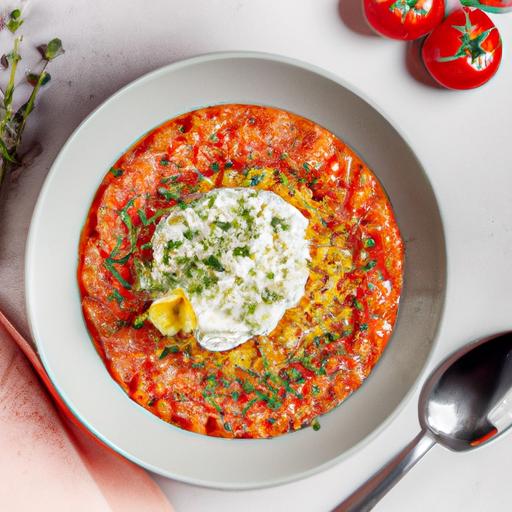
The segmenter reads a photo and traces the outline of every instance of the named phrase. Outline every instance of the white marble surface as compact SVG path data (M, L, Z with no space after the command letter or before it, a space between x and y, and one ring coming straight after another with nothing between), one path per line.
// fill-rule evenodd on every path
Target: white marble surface
M471 92L457 93L437 89L412 76L407 70L417 68L408 56L415 48L369 35L358 15L359 0L180 0L45 0L32 0L30 17L25 26L25 45L38 44L54 36L62 37L67 53L52 65L54 79L39 103L26 134L26 144L41 143L42 152L26 170L8 184L8 201L0 206L0 305L26 333L23 286L23 251L32 209L45 176L60 147L80 121L101 102L121 86L148 71L177 60L202 53L223 50L256 50L278 53L308 61L332 71L352 83L383 108L408 137L427 170L440 203L446 229L449 261L449 277L446 310L433 362L478 336L512 327L512 247L512 63L509 50L512 45L512 14L493 17L504 38L504 62L498 76L485 87ZM416 394L389 428L356 454L326 472L286 486L251 492L227 492L204 489L156 477L178 512L260 510L327 511L416 434L418 427L416 416ZM400 510L465 512L510 510L510 475L512 471L512 438L508 436L469 454L453 454L437 446L375 509L380 512L392 512ZM23 66L29 66L34 55L27 51ZM6 46L6 34L0 34L0 49Z

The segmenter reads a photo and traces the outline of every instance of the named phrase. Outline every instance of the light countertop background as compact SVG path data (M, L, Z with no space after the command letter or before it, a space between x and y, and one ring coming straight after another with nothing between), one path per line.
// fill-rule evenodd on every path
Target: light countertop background
M83 118L121 86L151 70L186 57L221 50L253 50L277 53L311 62L341 76L378 104L406 135L426 169L438 199L445 224L448 252L448 288L446 309L431 367L456 348L480 336L512 327L512 14L492 16L504 40L503 64L497 76L485 87L469 92L450 92L432 86L415 58L416 46L387 40L371 35L361 20L360 0L31 0L26 24L22 68L30 67L36 56L27 49L57 36L62 39L67 52L50 66L53 80L40 99L25 136L26 145L42 149L32 152L34 162L8 182L8 201L0 203L0 305L24 333L28 334L24 305L23 278L24 247L31 214L43 181L60 147ZM229 492L200 488L154 476L179 512L287 510L299 511L328 511L414 436L419 429L416 412L418 389L393 423L360 451L329 470L297 483L259 491ZM472 453L456 454L436 446L375 509L379 512L411 511L466 512L511 510L512 436L506 436ZM7 51L7 34L0 34L0 53Z

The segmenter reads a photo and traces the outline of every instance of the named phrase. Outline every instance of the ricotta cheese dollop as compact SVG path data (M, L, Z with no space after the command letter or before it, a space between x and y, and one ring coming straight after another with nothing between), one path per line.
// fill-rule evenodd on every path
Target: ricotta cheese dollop
M308 221L300 211L273 192L247 188L221 188L207 193L195 200L185 209L177 208L159 222L152 239L153 261L150 279L168 293L179 288L184 290L193 308L197 321L194 333L198 342L206 349L216 351L231 349L245 342L253 336L267 334L275 328L287 309L297 305L303 295L308 277L309 244L305 235Z

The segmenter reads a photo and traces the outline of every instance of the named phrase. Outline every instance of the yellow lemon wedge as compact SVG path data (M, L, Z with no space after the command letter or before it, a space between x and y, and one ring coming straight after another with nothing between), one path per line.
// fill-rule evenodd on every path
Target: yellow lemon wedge
M172 336L176 334L180 331L184 333L190 333L196 328L197 324L196 316L191 304L184 290L180 288L174 290L167 295L154 301L151 305L148 311L148 318L161 333L166 336Z

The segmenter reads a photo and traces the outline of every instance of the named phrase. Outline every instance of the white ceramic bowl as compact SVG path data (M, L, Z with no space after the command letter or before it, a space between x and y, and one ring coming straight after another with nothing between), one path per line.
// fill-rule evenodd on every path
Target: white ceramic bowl
M81 422L108 445L131 460L159 474L195 484L234 489L264 487L304 477L329 466L357 448L366 438L389 422L416 383L432 348L443 306L446 262L443 231L436 200L425 173L410 147L392 124L376 109L335 76L309 65L278 56L254 53L227 53L207 55L172 64L142 77L115 94L84 121L61 150L44 185L32 219L26 255L26 294L30 325L42 362L61 396ZM285 109L311 119L335 133L355 149L380 179L391 198L406 246L405 282L397 327L385 353L365 384L341 406L320 419L322 429L317 432L310 428L269 440L226 440L193 434L167 424L129 399L107 372L90 339L83 322L76 276L79 234L95 191L109 167L135 140L164 121L191 110L219 103L246 103L267 105Z

